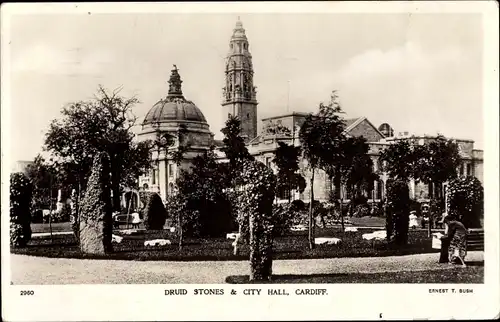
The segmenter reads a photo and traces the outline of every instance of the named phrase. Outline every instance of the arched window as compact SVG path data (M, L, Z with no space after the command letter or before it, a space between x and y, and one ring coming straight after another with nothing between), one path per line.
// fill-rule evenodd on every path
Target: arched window
M283 188L279 190L279 195L278 193L279 199L285 200L289 199L290 195L290 191L288 189L284 188Z
M382 200L383 193L382 195L384 188L384 181L383 181L379 179L377 183L378 188L377 191L377 196L374 198L381 200Z
M378 189L376 199L382 200L384 196L384 182L382 180L378 180Z
M472 168L471 164L467 164L467 176L471 176L473 175L472 172Z

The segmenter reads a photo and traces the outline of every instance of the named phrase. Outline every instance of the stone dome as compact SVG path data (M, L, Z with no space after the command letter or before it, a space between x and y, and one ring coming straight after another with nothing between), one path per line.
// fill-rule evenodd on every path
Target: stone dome
M175 122L193 122L207 124L206 118L198 107L191 101L185 99L182 92L181 86L182 82L176 66L174 64L174 68L170 77L169 84L169 90L167 98L162 99L155 104L153 106L146 115L143 122L143 126L149 124Z
M201 111L193 102L178 98L172 99L166 98L168 99L163 99L156 103L145 116L143 124L149 124L161 122L176 121L180 122L185 121L207 123L205 117Z

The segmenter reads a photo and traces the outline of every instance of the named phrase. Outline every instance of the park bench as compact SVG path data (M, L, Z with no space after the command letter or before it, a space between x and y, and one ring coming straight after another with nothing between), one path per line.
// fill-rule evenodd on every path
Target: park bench
M484 229L469 229L468 233L467 244L467 249L470 250L475 250L484 251Z
M122 225L126 225L127 228L131 227L134 228L138 228L139 225L142 221L139 219L138 214L133 213L135 214L123 214L115 215L113 218L113 224L114 228L118 228Z

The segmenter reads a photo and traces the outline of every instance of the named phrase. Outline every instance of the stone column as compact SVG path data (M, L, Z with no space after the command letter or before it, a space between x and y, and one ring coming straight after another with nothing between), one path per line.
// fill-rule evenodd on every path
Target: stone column
M167 165L167 161L164 159L160 161L159 165L158 174L159 178L158 185L160 193L160 196L162 200L166 200L167 192Z

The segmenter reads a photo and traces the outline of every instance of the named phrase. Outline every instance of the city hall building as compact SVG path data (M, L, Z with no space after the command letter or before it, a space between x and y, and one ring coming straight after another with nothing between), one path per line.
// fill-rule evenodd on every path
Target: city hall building
M292 145L300 146L298 135L307 113L295 112L262 119L262 129L258 130L258 102L253 79L254 73L249 44L242 24L238 19L229 44L229 53L226 60L225 70L220 72L225 78L225 85L222 91L222 109L225 117L229 115L237 116L241 120L242 135L251 154L258 160L275 169L272 162L279 141ZM156 103L145 116L141 132L138 136L139 140L155 139L158 131L176 136L179 129L183 125L187 133L183 137L184 142L176 142L173 147L173 151L181 144L189 144L190 148L179 168L169 155L162 151L153 152L153 168L149 174L139 178L140 189L158 192L164 201L167 196L175 191L175 183L181 168L188 169L192 159L213 145L220 148L223 142L215 140L201 109L192 102L185 98L181 88L182 80L175 64L170 78L168 95ZM374 125L365 117L346 119L345 135L353 137L363 136L369 143L369 153L373 160L374 170L379 176L370 191L364 191L369 200L379 201L385 197L385 188L388 177L379 158L382 151L388 146L400 140L412 137L420 144L433 140L436 136L413 136L406 132L396 134L389 124ZM456 139L463 165L457 170L460 175L476 176L483 183L483 151L474 148L474 141L468 140ZM331 190L331 183L323 171L316 171L314 185L315 200L327 200ZM292 199L309 200L311 188L309 184L310 173L305 160L301 160L301 171L307 181L307 187L303 193L292 191ZM412 199L423 200L429 198L427 186L413 181L409 184ZM225 155L218 148L216 152L221 162L225 161ZM288 195L286 191L276 199L288 200ZM288 128L284 131L275 131L278 129Z

